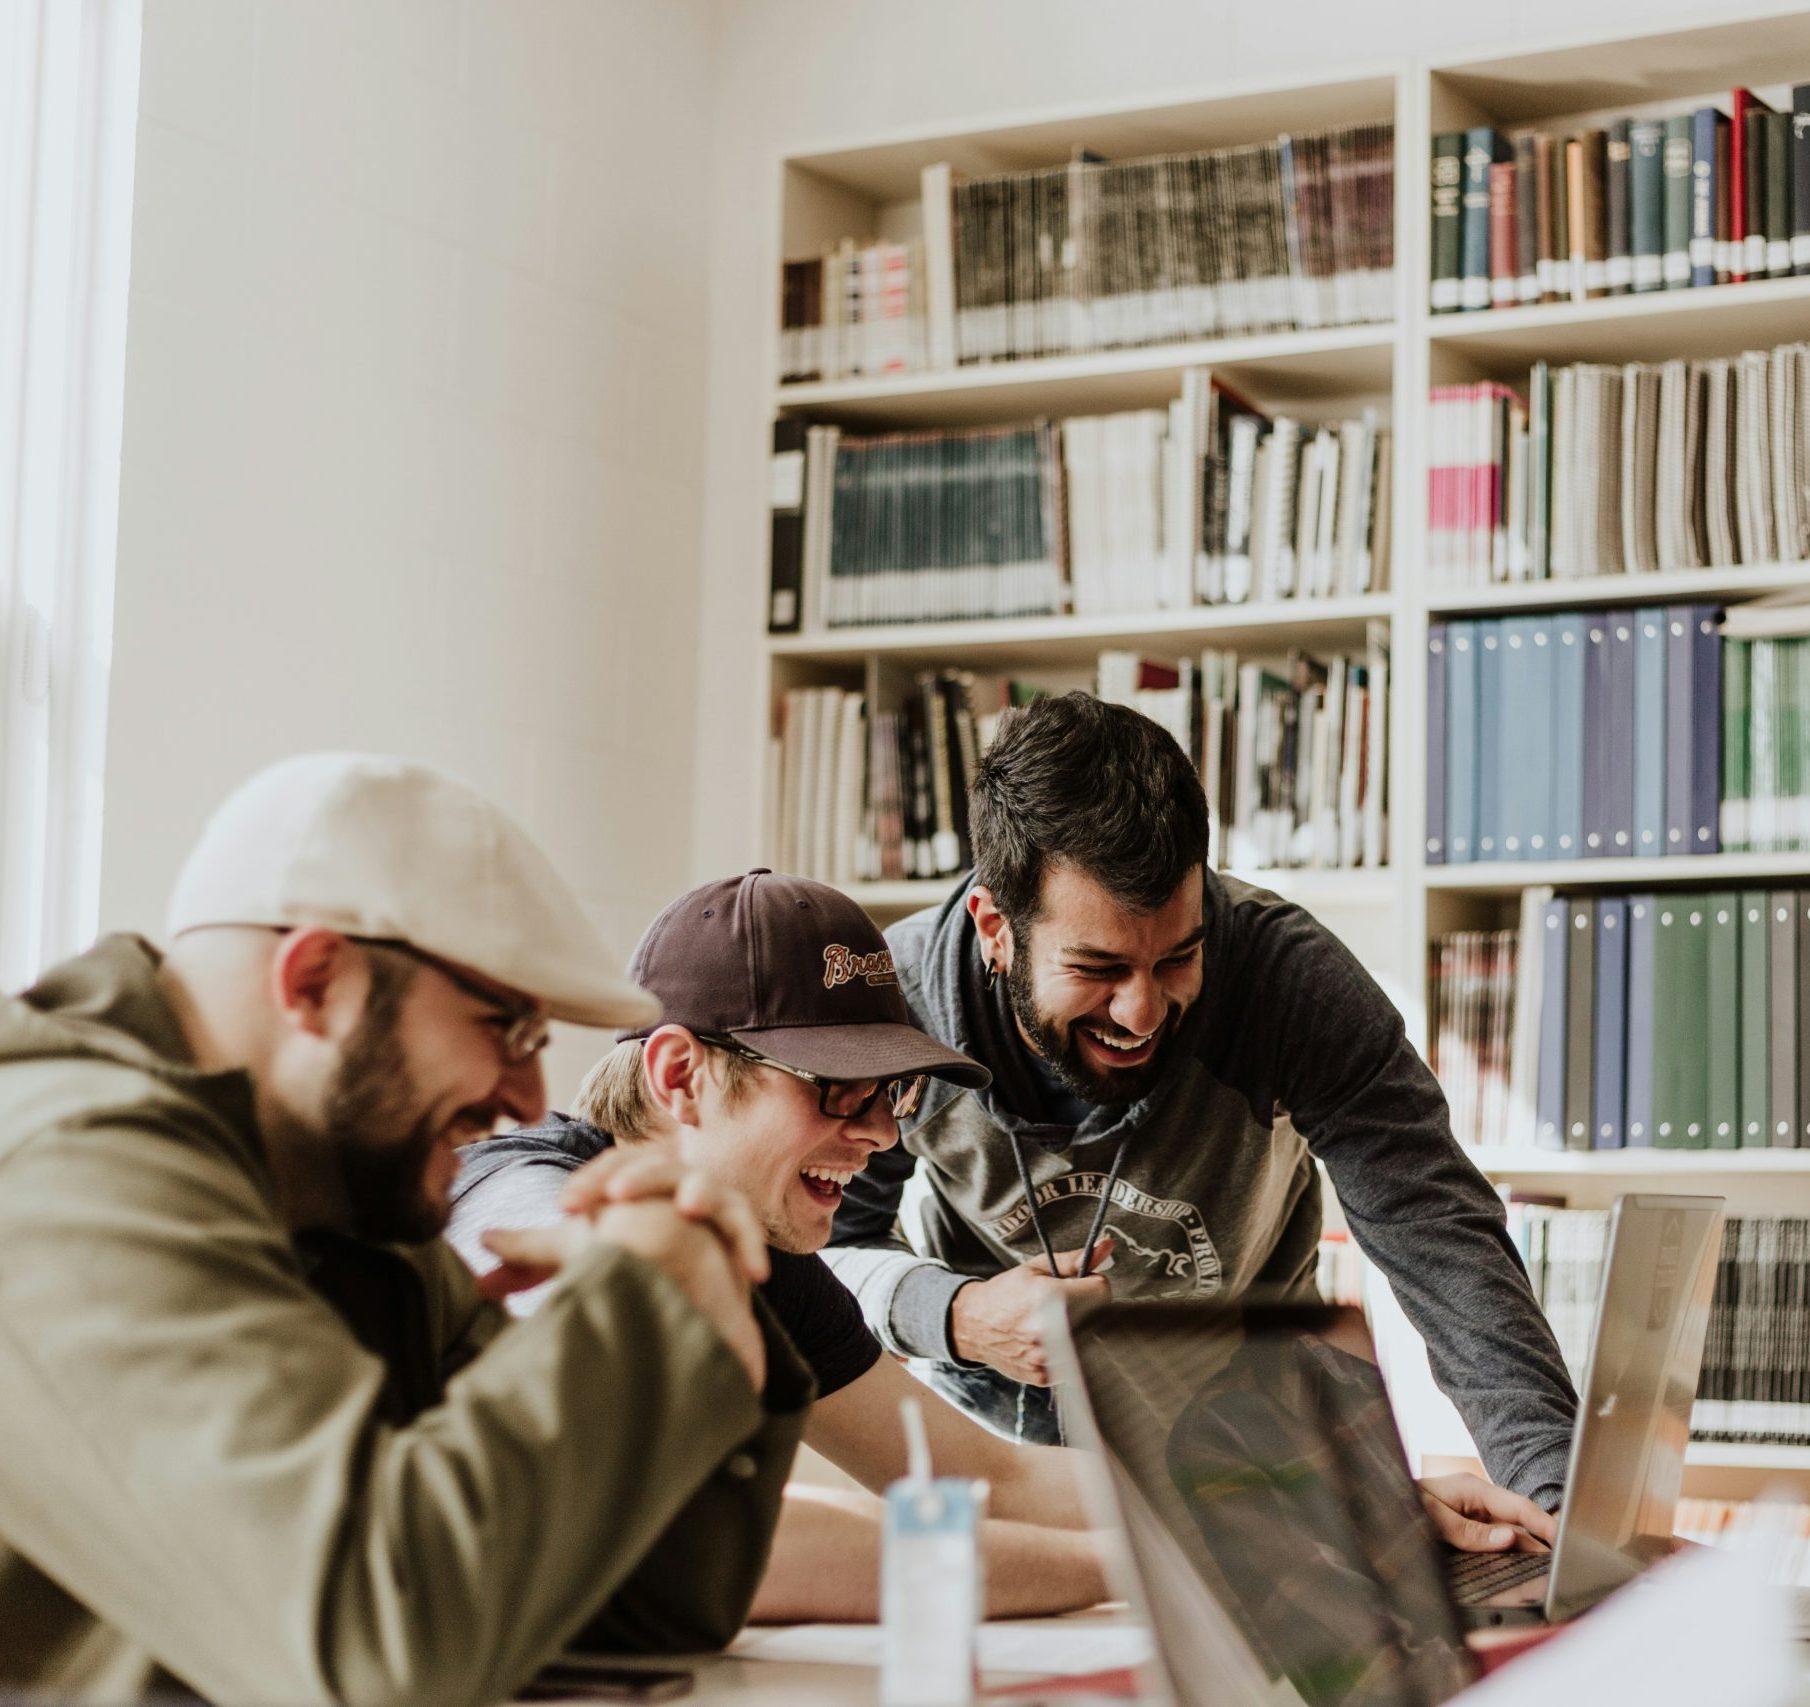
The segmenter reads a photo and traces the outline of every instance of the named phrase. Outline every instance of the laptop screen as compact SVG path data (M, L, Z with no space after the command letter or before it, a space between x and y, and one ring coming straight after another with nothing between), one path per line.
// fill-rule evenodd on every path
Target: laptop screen
M1433 1532L1411 1479L1361 1314L1314 1304L1241 1305L1107 1305L1073 1325L1073 1346L1094 1427L1121 1495L1136 1491L1126 1527L1167 1667L1183 1701L1228 1698L1207 1679L1190 1678L1154 1577L1186 1567L1230 1619L1273 1686L1270 1699L1310 1703L1418 1704L1444 1702L1475 1675L1447 1596Z

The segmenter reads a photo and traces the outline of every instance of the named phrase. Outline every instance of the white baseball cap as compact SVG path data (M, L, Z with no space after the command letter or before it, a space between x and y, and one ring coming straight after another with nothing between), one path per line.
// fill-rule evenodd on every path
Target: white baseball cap
M619 965L547 858L509 817L467 785L427 765L382 755L314 752L279 761L250 777L213 813L179 874L166 920L169 937L206 926L318 927L412 946L537 1000L553 1018L592 1027L652 1024L661 1012L659 1001L615 971Z

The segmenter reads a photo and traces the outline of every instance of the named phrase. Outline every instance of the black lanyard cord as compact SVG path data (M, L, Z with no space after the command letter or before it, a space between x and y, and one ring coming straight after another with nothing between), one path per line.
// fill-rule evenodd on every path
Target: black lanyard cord
M1083 1247L1083 1259L1078 1275L1085 1278L1092 1270L1093 1254L1102 1231L1112 1191L1118 1182L1131 1135L1127 1130L1117 1145L1109 1173ZM1053 1276L1058 1274L1057 1255L1037 1209L1034 1186L1018 1133L1009 1133L1025 1197L1027 1211Z

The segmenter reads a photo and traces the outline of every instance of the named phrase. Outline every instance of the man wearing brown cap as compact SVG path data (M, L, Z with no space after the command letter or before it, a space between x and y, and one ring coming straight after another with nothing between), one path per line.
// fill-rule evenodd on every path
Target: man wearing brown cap
M162 955L139 937L111 936L0 1006L0 1685L88 1700L183 1689L217 1700L487 1703L504 1698L570 1641L688 1649L725 1640L744 1619L810 1393L808 1375L749 1287L768 1267L759 1228L734 1190L676 1169L632 1204L605 1206L547 1233L497 1237L499 1250L559 1271L535 1320L512 1327L441 1239L459 1143L546 1109L539 1054L552 1017L592 1026L649 1023L659 1004L619 976L567 887L517 827L461 783L403 761L324 753L281 762L250 780L212 818L179 877Z
M818 1257L847 1184L892 1144L933 1078L953 1087L983 1087L987 1072L911 1024L884 941L863 911L821 883L758 871L695 889L670 905L648 931L631 962L631 975L661 1000L667 1023L634 1032L588 1074L569 1113L464 1151L450 1238L484 1269L496 1260L484 1244L487 1229L561 1223L569 1210L635 1194L674 1163L694 1165L739 1189L753 1206L773 1250L763 1295L815 1374L819 1395L806 1426L806 1440L874 1492L906 1471L899 1399L925 1400L933 1458L941 1472L987 1479L995 1518L985 1533L988 1612L999 1616L1090 1604L1106 1596L1098 1546L1087 1530L1068 1451L1008 1444L928 1393L882 1352L854 1300ZM787 1500L754 1616L785 1619L874 1618L878 1604L878 1504L870 1496L797 1489ZM525 1266L490 1283L498 1287L536 1278ZM538 1294L524 1290L511 1304L531 1310Z

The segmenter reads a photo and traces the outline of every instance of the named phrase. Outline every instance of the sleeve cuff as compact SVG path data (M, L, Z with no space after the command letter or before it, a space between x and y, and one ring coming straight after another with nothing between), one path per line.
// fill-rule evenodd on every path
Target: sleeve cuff
M954 1296L971 1278L934 1263L919 1263L902 1276L894 1290L889 1311L889 1330L894 1343L908 1355L944 1362L959 1362L950 1341L950 1314Z

